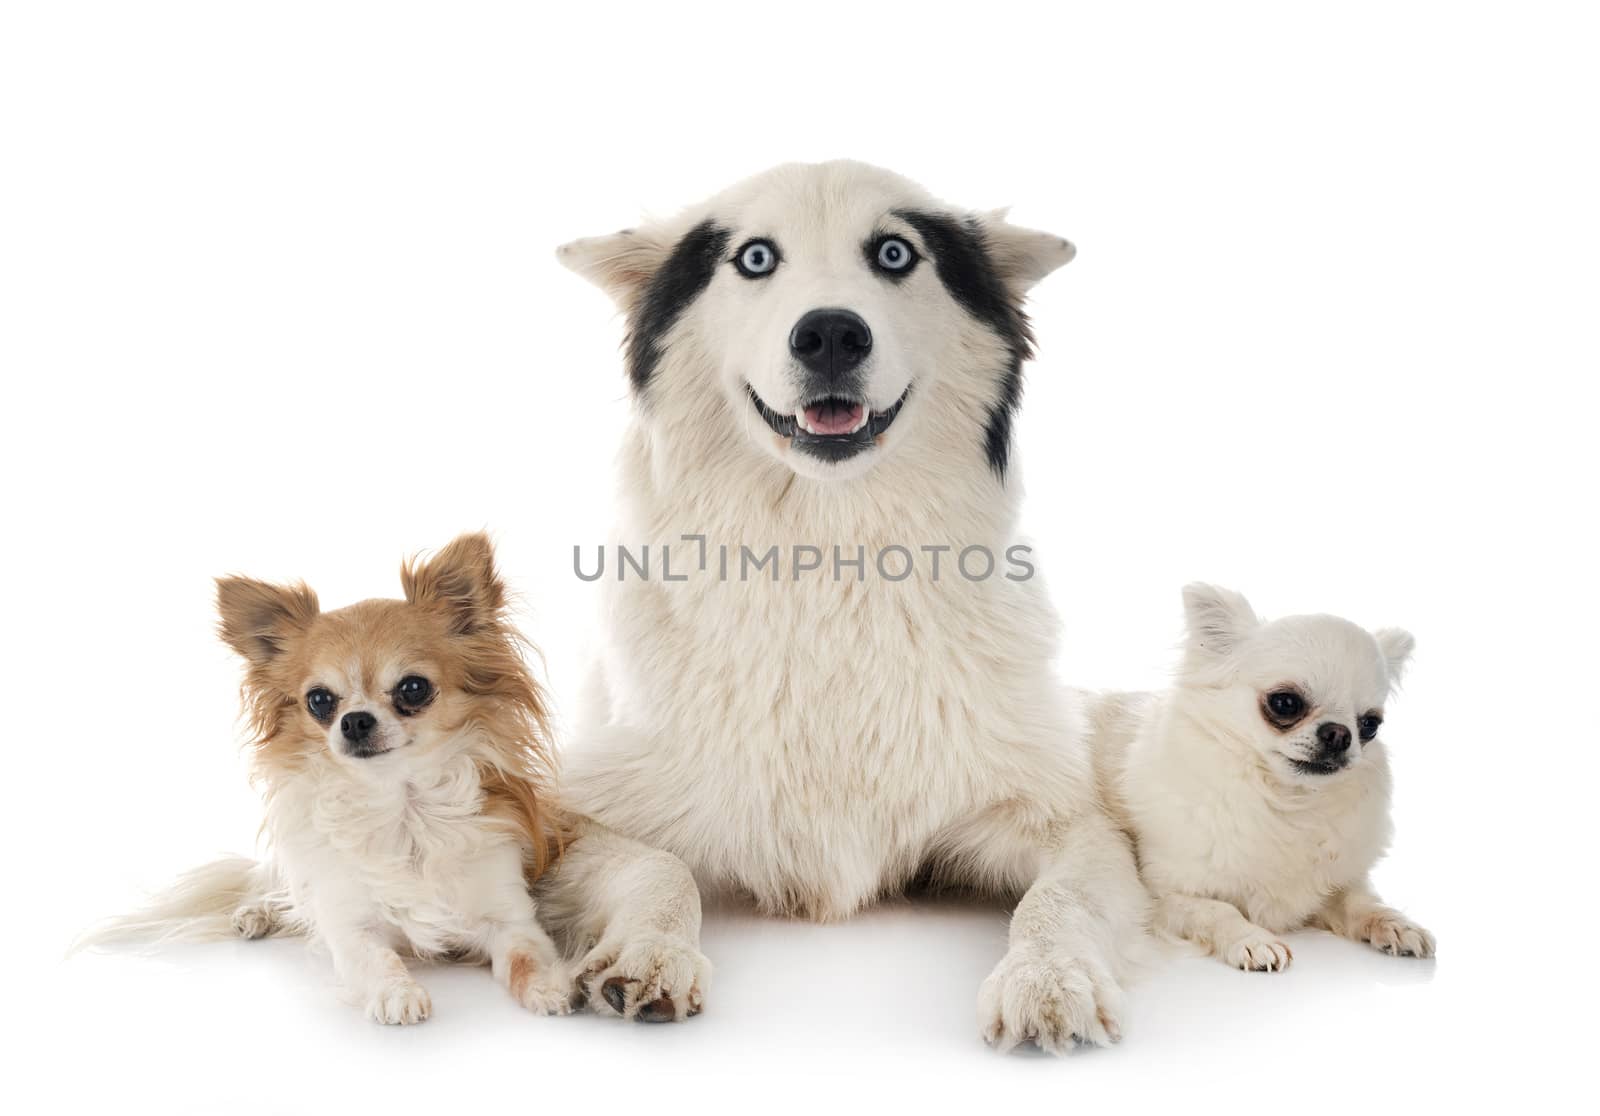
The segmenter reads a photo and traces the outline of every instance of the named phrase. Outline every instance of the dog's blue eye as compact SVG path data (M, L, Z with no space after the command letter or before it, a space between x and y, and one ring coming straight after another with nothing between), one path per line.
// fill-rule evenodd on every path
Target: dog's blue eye
M749 278L762 277L771 273L777 265L779 257L775 248L768 240L752 240L743 246L735 258L736 265L741 274Z
M334 694L325 688L317 687L308 692L306 700L309 712L320 721L325 721L329 719L337 706L338 700Z
M876 252L876 263L882 270L893 272L904 272L917 260L915 254L908 243L898 237L886 237L879 242Z

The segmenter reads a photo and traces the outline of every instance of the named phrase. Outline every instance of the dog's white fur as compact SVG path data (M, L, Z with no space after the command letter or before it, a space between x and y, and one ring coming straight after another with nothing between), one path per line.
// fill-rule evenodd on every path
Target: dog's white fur
M378 1023L423 1022L432 1010L427 990L408 973L401 952L490 962L496 980L512 989L524 1006L540 1014L562 1014L585 998L598 1014L660 1022L682 1020L698 1013L713 970L697 948L702 912L692 877L677 859L580 820L562 860L539 880L537 909L521 882L521 851L500 827L489 832L474 813L481 797L476 768L461 752L453 761L410 766L403 774L416 779L417 797L349 780L331 769L304 781L270 810L267 829L275 857L270 862L232 856L191 870L134 915L109 920L76 943L75 949L134 939L164 942L305 935L332 954L342 988ZM535 960L532 979L515 982L513 961L519 952ZM565 948L559 957L545 929L553 930Z
M305 935L330 954L342 989L377 1023L406 1024L424 1021L432 1011L429 994L408 970L401 954L488 959L498 982L511 987L513 961L520 952L535 960L536 979L516 982L521 1004L541 1014L568 1012L572 979L539 921L523 879L523 850L512 836L479 813L482 793L469 737L420 756L386 756L380 766L329 755L280 787L270 801L265 828L272 848L271 862L231 857L194 869L135 915L111 921L79 943L85 947L138 936L168 941Z
M290 903L329 950L342 985L360 1000L369 1016L383 1023L412 1023L428 1017L429 995L407 970L400 951L426 957L451 956L488 960L498 981L512 988L522 1005L540 1014L567 1012L572 983L549 936L540 925L524 879L522 843L481 813L482 792L471 734L411 757L407 749L376 762L341 759L333 750L302 777L283 784L270 799L267 818L275 866L286 888ZM233 913L236 928L271 911L272 904L252 903ZM526 956L537 976L512 982L517 956Z
M1182 665L1173 689L1159 695L1105 695L1094 706L1096 768L1107 803L1135 841L1141 874L1155 897L1156 925L1241 969L1271 971L1287 968L1293 955L1279 935L1311 924L1391 953L1427 957L1435 951L1430 933L1378 901L1367 876L1390 842L1390 770L1381 734L1361 744L1358 718L1382 710L1413 648L1412 636L1395 628L1372 633L1333 615L1293 616L1263 623L1238 593L1195 583L1184 594L1189 631ZM1315 758L1315 730L1324 723L1344 725L1352 735L1347 767L1333 774L1303 774L1291 761ZM1304 696L1309 709L1293 730L1281 731L1262 715L1264 696L1288 686Z
M980 1030L1002 1048L1030 1040L1054 1051L1120 1036L1125 960L1140 937L1146 902L1126 841L1097 807L1081 714L1051 673L1058 624L1040 580L966 580L954 571L955 552L979 544L998 556L1015 542L1019 492L1014 463L1003 478L984 460L983 431L1007 359L1001 337L960 307L938 279L931 249L895 212L911 206L974 221L1011 300L1073 255L1065 240L943 205L903 178L855 163L778 167L666 223L566 245L559 257L635 312L654 273L683 232L709 218L730 231L729 253L751 236L774 238L784 258L773 278L752 283L724 265L669 332L621 453L621 543L672 547L689 580L610 580L609 645L577 743L565 755L564 795L590 818L684 859L707 887L748 895L764 911L836 920L907 884L921 869L952 882L1020 898L1008 950L980 991ZM800 404L785 339L799 315L818 306L848 307L868 319L877 339L865 386L874 410L912 388L902 413L876 447L839 466L800 456L760 420L746 395L746 382L779 412ZM786 559L780 580L715 576L717 546L787 549L799 542L874 554L887 545L952 545L937 583L927 568L903 581L792 575ZM889 284L863 265L862 242L882 228L908 239L926 259L904 283ZM682 535L705 535L712 552L707 571L685 562Z

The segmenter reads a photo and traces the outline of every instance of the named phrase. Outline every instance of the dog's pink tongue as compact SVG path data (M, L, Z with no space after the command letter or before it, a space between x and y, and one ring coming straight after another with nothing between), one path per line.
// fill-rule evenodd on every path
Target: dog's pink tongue
M827 400L804 408L806 419L811 429L817 433L827 435L848 433L860 425L863 409L861 404L847 404L840 401Z

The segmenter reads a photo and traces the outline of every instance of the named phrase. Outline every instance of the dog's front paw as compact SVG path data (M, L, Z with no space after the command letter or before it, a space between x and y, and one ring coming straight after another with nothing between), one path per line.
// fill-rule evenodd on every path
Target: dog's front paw
M231 917L232 928L239 936L248 939L258 939L270 935L277 926L275 911L270 905L260 904L245 904L236 908Z
M509 956L507 985L512 995L524 1008L542 1015L554 1015L567 1014L571 1009L572 983L568 974L560 964L527 950L513 950Z
M419 1023L427 1019L431 1011L431 1000L426 990L419 984L408 978L388 982L378 987L368 998L365 1008L368 1018L383 1024L403 1025Z
M598 1012L651 1023L681 1021L702 1011L704 990L710 980L711 965L693 943L677 936L647 935L616 943L602 941L583 960L574 993L589 1002Z
M1393 911L1375 912L1361 921L1357 927L1358 937L1383 953L1406 957L1429 958L1435 955L1436 946L1434 937L1426 930Z
M1277 972L1287 969L1292 962L1293 956L1289 946L1264 931L1256 931L1239 938L1224 946L1220 954L1227 964L1245 971Z
M979 1021L983 1038L1002 1052L1029 1041L1052 1053L1062 1054L1080 1044L1108 1045L1120 1041L1122 994L1115 980L1097 964L1079 959L1061 959L1012 952L1007 954L979 989Z

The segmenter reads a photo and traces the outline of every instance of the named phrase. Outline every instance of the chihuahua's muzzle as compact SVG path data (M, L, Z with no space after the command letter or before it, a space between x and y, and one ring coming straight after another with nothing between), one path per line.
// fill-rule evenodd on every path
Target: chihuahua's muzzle
M374 735L378 722L376 717L367 710L347 712L340 720L340 728L345 750L348 755L358 758L368 758L381 754L387 750Z
M1353 739L1350 730L1344 725L1330 721L1319 725L1316 732L1317 750L1313 758L1292 760L1296 770L1304 774L1323 775L1337 773L1347 767L1349 762L1348 753Z

